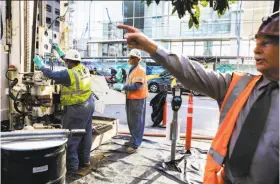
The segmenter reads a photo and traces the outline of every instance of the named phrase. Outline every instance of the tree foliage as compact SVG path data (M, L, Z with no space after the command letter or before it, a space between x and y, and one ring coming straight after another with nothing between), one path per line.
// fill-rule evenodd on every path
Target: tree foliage
M224 15L227 9L229 9L229 4L235 3L237 1L235 0L171 0L171 1L173 8L172 13L173 15L176 11L180 19L186 15L187 12L190 16L189 22L188 24L190 29L194 25L197 29L199 28L200 12L200 6L205 7L209 6L209 7L213 8L213 10L217 12L219 18L223 15ZM146 1L147 6L151 6L149 5L154 1L152 0L146 0ZM165 1L163 0L155 0L156 4L158 5L160 1ZM144 0L141 1L144 2Z

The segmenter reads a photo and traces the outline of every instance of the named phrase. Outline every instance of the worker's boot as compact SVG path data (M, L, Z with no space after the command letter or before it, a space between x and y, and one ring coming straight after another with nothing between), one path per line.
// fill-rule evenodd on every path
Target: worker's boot
M126 150L126 151L128 154L132 154L136 152L137 150L137 148L134 148L129 146Z
M84 163L79 165L79 168L86 168L91 166L90 162L86 163Z
M130 141L128 141L124 143L124 146L130 146L131 145Z
M80 168L77 170L71 170L66 172L69 174L73 174L81 176L85 176L86 175L91 171L91 167L89 166L87 167Z

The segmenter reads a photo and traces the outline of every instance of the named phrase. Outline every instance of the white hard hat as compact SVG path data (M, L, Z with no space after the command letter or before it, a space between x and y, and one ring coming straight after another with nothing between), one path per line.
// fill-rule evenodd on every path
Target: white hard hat
M77 61L81 61L81 57L79 52L76 50L70 50L66 52L64 59L67 59Z
M140 59L141 59L141 52L137 49L133 49L129 52L128 56L136 57Z

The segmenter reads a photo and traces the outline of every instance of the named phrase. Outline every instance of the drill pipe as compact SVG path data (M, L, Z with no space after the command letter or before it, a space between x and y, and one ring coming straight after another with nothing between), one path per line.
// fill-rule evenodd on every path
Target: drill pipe
M37 131L39 130L33 131L34 130L30 131L31 130L26 131L22 131L6 132L1 132L0 136L2 140L9 137L11 138L22 137L30 137L30 138L34 137L47 136L51 135L56 136L63 136L65 137L79 135L83 135L87 132L83 129L75 129L71 130L65 129L60 129L58 130L51 130L45 131L47 130L43 130Z
M11 137L7 137L1 138L1 142L3 145L3 142L8 141L8 142L11 141L17 141L32 140L45 140L43 139L47 140L54 139L66 138L66 136L64 135L36 135L32 136L21 136Z

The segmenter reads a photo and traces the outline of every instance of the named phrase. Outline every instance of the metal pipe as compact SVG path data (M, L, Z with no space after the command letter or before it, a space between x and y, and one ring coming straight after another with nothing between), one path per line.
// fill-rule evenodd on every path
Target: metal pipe
M1 140L3 140L3 138L10 137L22 137L20 136L32 137L48 135L62 135L67 136L82 135L86 133L87 132L83 129L75 129L71 130L65 129L60 129L58 130L51 130L45 131L47 130L37 131L23 131L7 132L3 132L0 134L1 136Z
M178 121L177 123L178 113L177 111L174 111L173 116L173 122L171 124L171 161L174 160L175 160L176 149L177 135Z
M32 35L31 50L30 69L28 69L32 72L34 72L34 66L33 59L35 55L36 49L36 37L37 17L38 0L34 0L33 9L33 16L32 31Z
M24 3L24 50L25 48L24 53L24 67L23 71L26 72L30 72L28 68L28 67L29 57L28 59L30 49L29 48L29 42L30 40L29 35L30 37L29 30L29 14L30 12L29 7L29 3L31 2L27 1L22 2Z
M40 135L35 135L33 136L21 136L11 137L7 137L1 138L1 144L3 144L3 141L17 141L30 140L39 139L39 140L43 139L47 140L52 139L67 138L67 136L65 135L42 135L44 136Z

